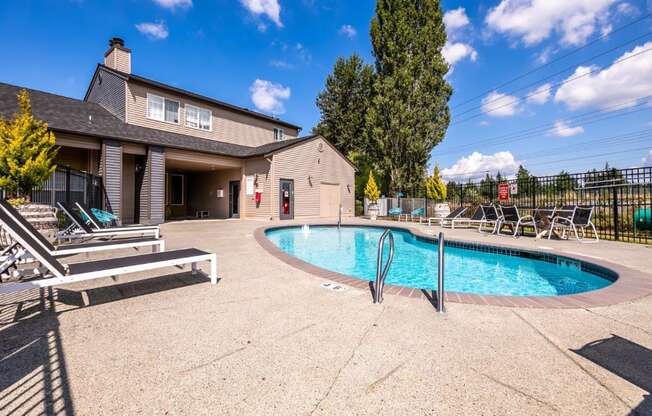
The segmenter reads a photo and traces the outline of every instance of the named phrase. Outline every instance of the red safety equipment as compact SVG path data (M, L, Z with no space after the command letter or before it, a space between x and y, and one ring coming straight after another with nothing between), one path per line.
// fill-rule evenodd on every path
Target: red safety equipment
M255 192L255 201L256 203L260 203L262 198L262 193L260 192Z

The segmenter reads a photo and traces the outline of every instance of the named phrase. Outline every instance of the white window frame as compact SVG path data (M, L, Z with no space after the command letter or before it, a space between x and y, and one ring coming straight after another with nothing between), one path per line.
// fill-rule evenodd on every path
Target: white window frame
M172 99L166 97L151 93L147 93L146 116L146 118L157 121L175 125L179 125L180 123L181 104L180 101ZM163 104L162 119L154 118L155 117L150 117L149 106L150 101L150 97L155 97L163 100ZM166 112L165 107L165 102L168 101L177 103L177 122L165 120L165 116Z
M278 141L282 141L285 140L284 135L284 130L281 128L274 128L274 140L278 142Z
M166 205L173 206L185 206L185 175L181 173L167 173L168 178L167 178ZM170 179L174 176L178 176L181 177L181 204L173 204L171 200L172 183Z
M185 104L185 117L184 124L186 127L202 131L206 131L211 132L212 130L212 111L209 109L189 104ZM197 110L197 116L198 114L197 123L197 127L195 127L188 125L187 112L188 107ZM209 129L204 129L200 127L200 111L207 111L209 115Z

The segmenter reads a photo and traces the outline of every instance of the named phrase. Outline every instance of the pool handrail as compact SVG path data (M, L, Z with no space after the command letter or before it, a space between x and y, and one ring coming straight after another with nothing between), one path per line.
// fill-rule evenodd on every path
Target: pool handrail
M381 236L379 240L377 263L377 270L373 296L374 296L373 303L381 304L383 299L382 295L384 287L384 283L393 260L394 252L394 238L390 229L386 229ZM384 267L382 265L384 249L384 241L387 236L389 236L389 254L387 262Z

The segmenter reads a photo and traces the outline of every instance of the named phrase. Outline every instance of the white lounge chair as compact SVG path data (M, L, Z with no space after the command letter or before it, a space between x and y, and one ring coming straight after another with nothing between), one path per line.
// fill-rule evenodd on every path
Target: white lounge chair
M71 221L71 225L57 235L57 239L62 240L66 239L69 240L81 238L111 238L137 235L144 236L148 235L156 238L160 238L160 229L157 227L121 227L101 229L92 229L81 216L73 209L65 203L57 202L58 206Z
M210 263L210 277L212 285L217 283L217 258L215 253L210 253L194 248L123 257L73 264L62 264L46 250L39 243L33 236L28 233L3 210L0 210L0 224L22 248L29 252L47 271L44 277L31 280L5 283L0 284L0 293L12 293L32 289L83 281L105 277L112 277L129 273L141 272L160 268L190 264L193 275L198 272L197 263L206 261Z
M563 235L570 231L574 233L576 239L581 242L599 242L599 237L595 226L591 220L594 207L585 207L575 206L570 217L559 215L555 216L552 220L548 234L548 239L550 239L554 230L561 230ZM589 227L592 231L595 239L585 240L585 234ZM581 231L582 236L577 232Z
M453 220L457 219L468 209L465 207L459 207L451 212L445 217L438 218L434 217L428 217L428 225L431 226L433 221L438 221L440 226L442 226L446 223L450 222L452 224Z
M103 222L98 219L92 210L83 203L76 202L75 206L76 205L80 211L82 213L88 218L88 222L92 227L96 231L111 231L130 230L128 231L138 230L158 232L160 235L160 229L158 225L146 226L142 226L138 225L125 227L111 227L105 226ZM68 207L65 208L69 209Z
M481 233L488 233L484 229L485 226L492 226L492 231L489 233L493 234L497 233L502 218L499 214L495 206L491 205L480 205L480 210L481 208L483 214L483 218L479 222L478 231Z
M64 256L76 254L119 249L128 248L152 247L152 252L161 251L165 251L165 244L164 240L150 237L114 240L112 241L102 241L80 244L54 246L37 230L12 206L4 200L0 198L0 210L2 210L19 226L27 233L31 235L40 245L44 249L48 251L52 256ZM11 254L6 254L16 256L17 253L21 253L20 257L27 254L14 247ZM5 253L0 253L0 260L4 260Z

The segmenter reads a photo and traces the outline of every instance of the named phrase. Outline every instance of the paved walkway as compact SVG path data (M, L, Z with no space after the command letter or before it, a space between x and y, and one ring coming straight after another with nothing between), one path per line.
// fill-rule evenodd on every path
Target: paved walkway
M652 414L652 296L608 307L576 309L528 309L449 303L447 315L438 315L430 303L420 299L387 295L382 305L372 305L369 291L350 287L339 293L319 287L324 280L296 269L269 254L254 241L254 230L269 223L241 220L166 224L163 228L169 249L192 246L218 252L220 281L216 287L179 269L113 281L108 278L51 291L54 302L37 292L0 297L0 414L79 414L286 415L333 414L524 415L528 414L607 415ZM520 238L516 244L532 248L546 245L566 254L583 253L619 263L644 273L652 271L652 248L608 242L592 245ZM500 242L505 238L481 236L467 229L446 232L447 238ZM91 306L81 306L85 297Z

